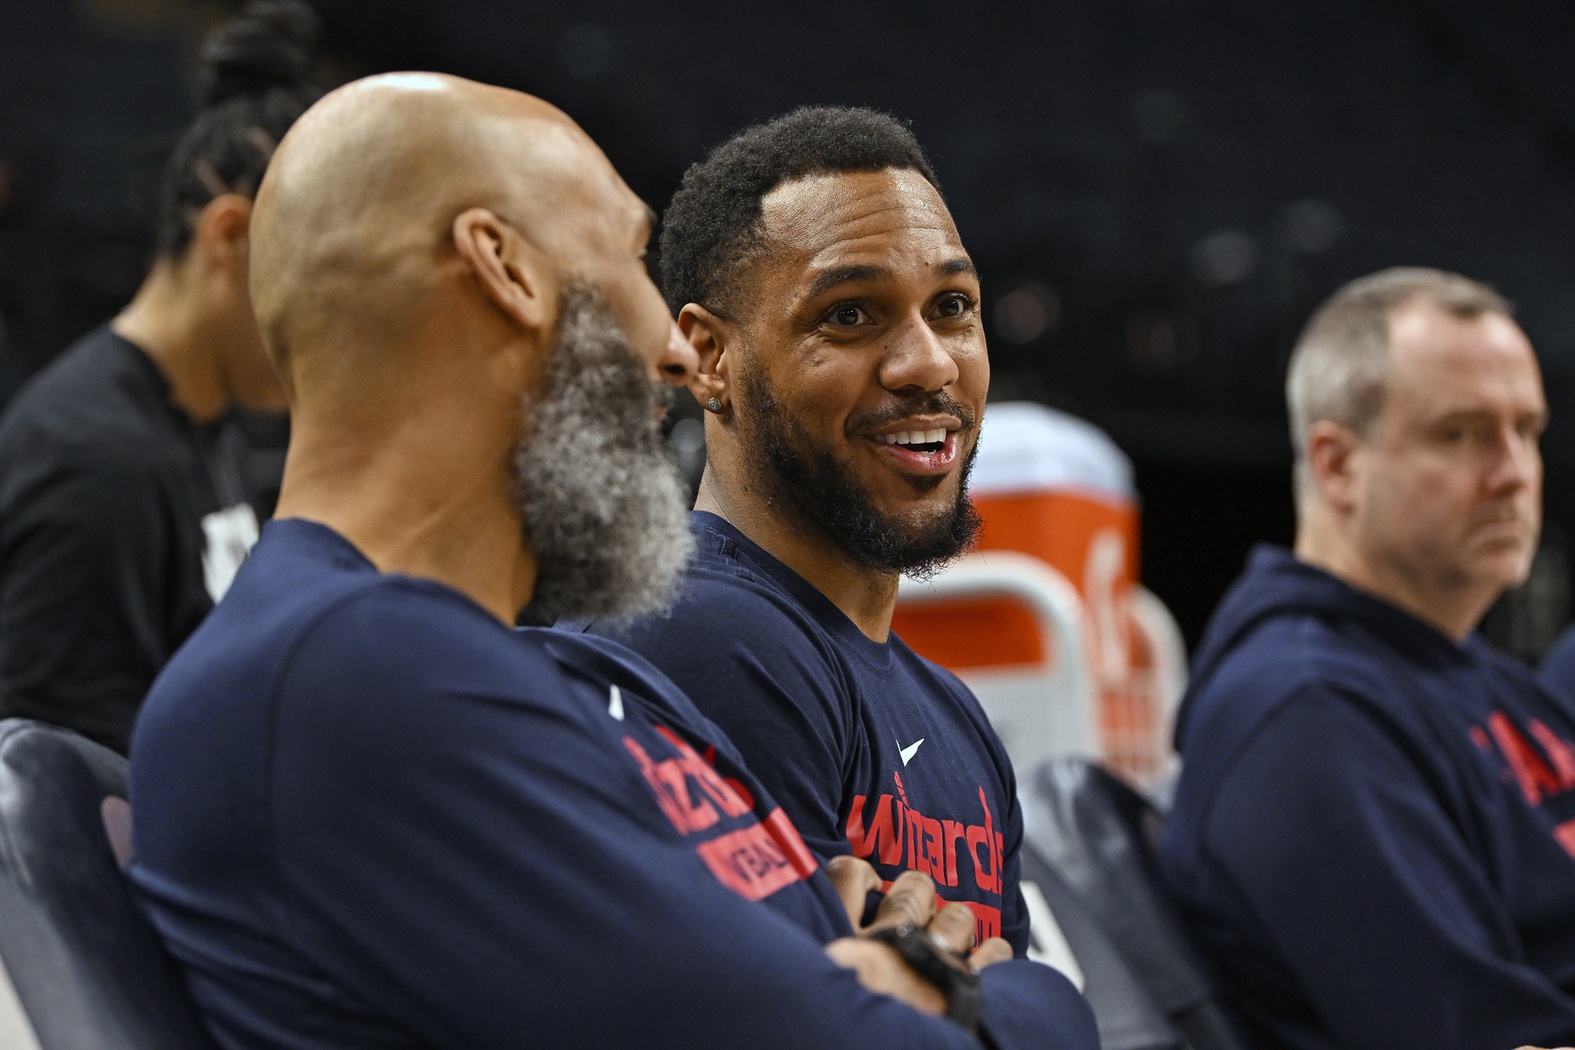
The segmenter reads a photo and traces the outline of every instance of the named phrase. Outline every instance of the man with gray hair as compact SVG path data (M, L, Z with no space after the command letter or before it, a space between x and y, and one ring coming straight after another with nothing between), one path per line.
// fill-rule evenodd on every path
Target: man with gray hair
M1528 670L1492 650L1473 631L1493 600L1525 577L1539 536L1542 468L1538 444L1547 413L1537 361L1502 296L1455 273L1409 268L1387 270L1347 284L1313 315L1293 352L1287 389L1296 459L1297 534L1294 551L1261 546L1216 612L1201 645L1175 734L1185 764L1160 857L1164 878L1247 1023L1272 1044L1297 1048L1471 1048L1568 1045L1575 1035L1575 709L1541 691Z

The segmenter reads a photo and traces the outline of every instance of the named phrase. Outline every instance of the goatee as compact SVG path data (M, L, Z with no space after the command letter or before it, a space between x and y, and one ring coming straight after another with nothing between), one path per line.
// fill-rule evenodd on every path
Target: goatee
M740 375L740 388L747 405L745 445L760 452L772 498L787 502L820 530L855 563L882 572L899 572L926 580L968 549L982 524L967 494L967 481L977 449L977 441L961 465L955 499L930 521L916 522L882 511L850 466L810 434L800 421L780 406L762 370L747 367ZM973 417L967 409L942 392L891 406L891 422L919 414L950 414L962 421L964 433L972 429ZM943 481L942 477L913 478L915 492L931 491Z

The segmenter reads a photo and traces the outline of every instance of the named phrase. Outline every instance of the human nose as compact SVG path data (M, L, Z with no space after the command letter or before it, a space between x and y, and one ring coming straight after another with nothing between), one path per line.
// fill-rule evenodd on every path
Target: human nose
M881 365L881 383L889 390L916 389L926 392L941 391L959 378L958 362L952 350L937 332L921 320L916 319L893 332L886 346Z
M663 381L673 386L686 386L699 370L699 354L674 322L670 320L666 345L656 365Z
M1516 429L1507 429L1501 436L1498 449L1488 476L1488 483L1491 490L1497 492L1523 488L1535 483L1541 477L1542 465L1539 446L1535 437L1523 434Z

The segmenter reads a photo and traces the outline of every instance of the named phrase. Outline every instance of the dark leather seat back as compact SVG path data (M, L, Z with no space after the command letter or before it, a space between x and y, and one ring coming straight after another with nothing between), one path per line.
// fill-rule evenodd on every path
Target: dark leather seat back
M1218 1001L1212 979L1187 942L1179 921L1159 888L1154 849L1162 823L1161 815L1141 795L1095 764L1083 759L1053 759L1034 770L1021 791L1027 843L1054 869L1116 947L1152 999L1192 1050L1243 1050L1247 1047Z
M42 1050L209 1050L213 1045L160 938L136 904L118 866L103 820L104 799L126 797L127 762L122 757L69 731L22 719L0 721L0 953Z
M1092 913L1059 874L1026 843L1020 854L1022 880L1038 887L1083 975L1083 992L1095 1014L1102 1050L1183 1050L1181 1038Z

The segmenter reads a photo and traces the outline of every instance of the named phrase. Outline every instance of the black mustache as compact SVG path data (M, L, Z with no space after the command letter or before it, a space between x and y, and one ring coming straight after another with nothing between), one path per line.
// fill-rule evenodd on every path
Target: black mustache
M902 399L890 405L859 415L850 417L845 428L847 434L856 434L878 429L914 416L923 415L950 415L956 417L965 431L973 429L975 421L973 412L942 391L922 397Z

